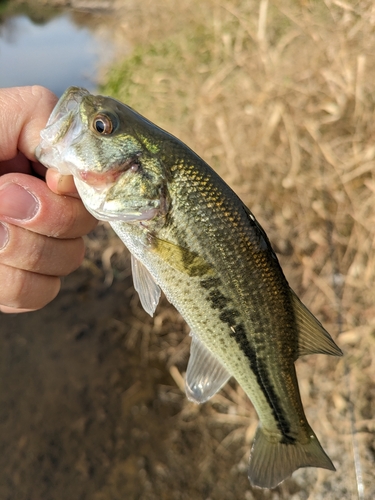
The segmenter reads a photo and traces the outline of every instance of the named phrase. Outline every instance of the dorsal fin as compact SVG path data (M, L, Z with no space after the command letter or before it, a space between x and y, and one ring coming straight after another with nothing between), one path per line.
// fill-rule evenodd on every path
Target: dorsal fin
M296 323L299 335L298 340L298 346L297 357L309 354L318 353L338 356L342 356L342 352L322 325L300 300L294 292L290 288Z

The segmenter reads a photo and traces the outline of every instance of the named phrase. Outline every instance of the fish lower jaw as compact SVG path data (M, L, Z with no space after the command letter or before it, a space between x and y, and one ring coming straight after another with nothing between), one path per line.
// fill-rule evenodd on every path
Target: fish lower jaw
M117 203L107 202L104 200L98 205L93 206L87 203L87 200L84 199L85 206L92 215L99 220L111 222L116 222L116 221L128 223L145 222L152 220L159 214L159 208L155 207L141 207L137 209L118 207Z
M108 186L104 187L93 186L86 183L80 177L75 176L74 180L78 191L88 211L96 218L103 221L114 222L118 221L127 223L143 221L148 221L156 217L160 211L160 201L155 200L155 206L140 206L135 208L130 206L126 206L117 200L110 200L106 199L108 190Z
M91 213L100 220L103 220L111 222L120 221L128 223L137 222L148 221L154 218L158 215L159 209L155 208L137 211L124 211L122 214L117 211L111 211L106 207L106 203L102 208L96 209L94 210L90 209Z
M77 173L81 180L91 186L98 190L105 189L113 185L115 182L121 175L124 171L120 170L113 169L107 172L94 172L87 170L79 170Z

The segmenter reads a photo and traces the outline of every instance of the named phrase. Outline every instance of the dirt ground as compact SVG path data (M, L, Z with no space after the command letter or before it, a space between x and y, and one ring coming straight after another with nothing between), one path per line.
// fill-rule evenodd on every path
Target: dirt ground
M143 311L132 285L128 253L105 225L100 225L87 240L88 256L80 270L65 279L59 296L41 311L19 315L2 315L0 327L0 500L64 500L68 498L80 500L186 500L190 499L215 500L293 498L306 499L305 484L316 481L317 472L313 470L298 471L298 480L290 479L272 492L251 489L246 472L251 441L257 424L256 414L242 390L233 381L209 402L201 406L188 402L183 391L181 374L186 368L190 341L186 325L164 298L153 320ZM329 473L320 471L319 478L328 477Z
M189 403L173 379L163 358L169 349L174 351L174 363L186 365L188 345L184 338L186 327L165 300L158 310L156 324L141 309L133 290L126 250L117 259L116 276L110 287L103 282L109 277L96 266L92 254L79 271L65 279L59 297L41 311L20 315L2 315L0 329L0 399L0 499L5 500L55 500L68 498L94 500L137 499L225 499L246 498L249 486L244 468L236 467L244 450L235 443L220 451L220 442L239 425L214 420L212 405L202 407ZM100 226L91 239L107 240L107 232ZM122 252L122 248L114 247L114 251Z

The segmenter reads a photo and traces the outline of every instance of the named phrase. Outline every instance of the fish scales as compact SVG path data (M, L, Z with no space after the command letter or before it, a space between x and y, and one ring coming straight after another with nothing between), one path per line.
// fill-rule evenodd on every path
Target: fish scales
M59 101L45 129L37 154L44 164L74 175L77 188L87 208L99 219L108 220L132 254L135 285L145 309L152 314L157 303L160 287L188 323L192 332L192 349L187 374L187 396L199 403L208 399L233 375L254 404L261 422L256 434L250 458L249 479L255 486L273 488L299 467L314 466L334 470L334 466L321 447L304 414L294 364L299 355L313 353L342 354L329 335L290 289L266 234L249 210L213 169L184 144L126 106L110 98L93 96L83 89L69 88Z
M225 359L225 353L216 352L250 396L260 415L265 406L272 411L276 424L286 439L290 439L291 426L279 400L296 402L296 390L295 379L290 374L297 342L290 333L296 329L290 296L282 293L285 288L285 280L272 249L255 222L245 210L243 204L212 170L197 158L193 158L195 163L183 163L178 170L173 199L186 208L187 201L194 209L189 211L189 222L176 220L173 224L178 227L184 222L187 229L187 238L193 249L211 263L222 262L217 272L220 278L215 284L216 293L210 292L206 297L212 309L219 311L219 319L224 325L223 334L236 340L236 348L242 351L241 363L233 368ZM194 323L195 309L183 315L195 332L205 336L209 335L208 329ZM278 376L273 378L269 368L261 359L270 358L274 352L289 353L285 356L276 356L271 366ZM217 318L215 314L207 343L211 345L217 335ZM201 226L203 216L203 222L210 221L209 227L193 242L197 232L195 228ZM256 391L253 383L249 384L249 371L255 374L258 387ZM302 407L300 403L296 407L300 420ZM207 288L207 279L203 279L199 285ZM262 283L260 287L253 287L253 282ZM274 341L281 347L274 351ZM262 397L253 394L261 389ZM193 178L193 189L184 187L191 184ZM289 381L290 388L284 384L285 380ZM285 372L284 376L279 377L280 371ZM249 361L244 365L243 356ZM284 383L280 388L280 377Z

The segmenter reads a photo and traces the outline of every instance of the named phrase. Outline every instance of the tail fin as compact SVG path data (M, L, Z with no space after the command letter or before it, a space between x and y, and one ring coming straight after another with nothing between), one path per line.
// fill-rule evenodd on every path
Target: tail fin
M274 488L281 482L292 474L297 469L303 467L317 467L324 468L335 471L335 468L330 459L326 454L320 444L313 431L310 432L310 440L307 444L302 444L297 441L292 444L286 444L279 442L270 442L259 424L256 434L250 457L249 471L248 476L252 485L262 488Z

